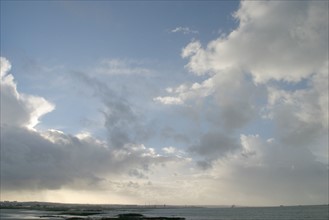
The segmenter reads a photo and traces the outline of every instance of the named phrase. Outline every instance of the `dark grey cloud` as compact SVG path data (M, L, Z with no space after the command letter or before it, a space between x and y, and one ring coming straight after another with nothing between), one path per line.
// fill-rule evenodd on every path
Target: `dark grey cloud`
M56 142L52 142L42 137L39 133L21 128L4 126L2 128L2 140L1 144L2 148L1 163L1 181L3 189L16 190L26 189L30 190L51 189L58 189L65 185L69 185L74 183L74 181L83 181L90 185L96 185L102 179L101 175L107 172L111 173L115 172L115 169L113 156L109 150L94 143L87 141L80 140L75 137L54 132L50 135L60 139Z
M214 85L214 103L211 109L209 107L207 118L209 122L213 123L218 127L220 127L230 133L234 133L235 130L242 128L257 117L258 108L262 100L266 100L266 89L262 86L256 86L252 81L251 77L244 73L238 68L231 68L217 74L213 77Z
M204 170L206 170L212 168L212 165L213 161L211 160L203 159L205 160L200 160L196 162L197 166Z
M1 126L1 187L5 189L13 189L41 187L46 186L53 189L58 188L64 182L68 182L67 175L58 175L61 169L63 171L62 162L62 158L65 162L66 155L62 152L56 149L51 142L43 139L40 135L35 132L22 128L6 126Z
M224 158L230 153L232 153L242 147L241 146L237 139L226 134L216 131L212 131L204 134L200 138L198 143L189 147L189 151L192 153L202 157L203 159L196 163L203 169L211 167L213 161Z
M135 177L141 179L145 179L149 178L144 174L144 172L137 169L133 169L135 168L129 170L129 176Z
M22 190L59 189L64 186L73 186L77 184L83 188L93 187L98 188L102 182L114 176L129 176L139 178L146 178L149 168L154 164L160 164L175 159L168 157L161 157L157 155L151 150L141 145L136 145L119 149L114 149L109 147L105 144L91 137L84 138L68 135L58 131L49 131L42 134L35 131L30 130L13 126L1 125L1 188L7 190Z
M45 188L50 189L58 189L63 185L67 184L72 180L83 175L81 172L88 173L88 168L90 171L91 166L83 167L83 164L86 163L85 158L78 159L79 155L81 157L84 152L80 150L76 152L76 155L72 155L72 148L74 145L65 144L65 141L70 141L76 144L80 144L78 140L74 140L72 137L68 140L62 139L59 143L55 144L48 140L42 137L39 133L22 128L7 126L1 126L1 186L5 189L41 189ZM93 172L88 175L84 175L84 178L88 179ZM85 169L84 171L81 169L76 169L80 167Z

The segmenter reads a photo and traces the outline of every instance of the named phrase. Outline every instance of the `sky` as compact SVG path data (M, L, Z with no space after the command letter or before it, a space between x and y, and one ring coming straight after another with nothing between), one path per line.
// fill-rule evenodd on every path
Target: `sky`
M1 1L1 175L1 200L64 202L69 203L155 204L195 205L245 205L250 206L328 204L328 1L56 1Z

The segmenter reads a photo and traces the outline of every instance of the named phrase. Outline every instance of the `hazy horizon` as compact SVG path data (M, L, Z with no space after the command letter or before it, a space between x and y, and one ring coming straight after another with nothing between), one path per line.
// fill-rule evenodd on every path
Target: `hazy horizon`
M1 1L0 29L1 33L1 125L0 200L33 201L56 201L64 203L150 204L267 206L290 205L328 204L328 5L328 1L60 1L6 1Z
M180 207L185 208L183 207L189 208L193 207L210 208L212 207L217 208L246 208L251 207L249 208L266 207L280 207L284 206L286 207L293 206L291 207L300 206L328 206L329 204L306 204L302 205L298 204L294 204L286 205L282 204L266 206L267 205L261 205L253 206L234 204L225 204L217 205L207 204L203 205L193 204L188 205L180 204L182 205L172 204L160 204L162 203L156 204L123 204L117 203L119 204L111 203L69 203L71 202L66 203L53 201L2 201L1 199L0 203L41 203L50 204L71 205L75 205L80 206L78 205L86 206L90 205L91 206L126 206L147 207L167 208L172 207Z

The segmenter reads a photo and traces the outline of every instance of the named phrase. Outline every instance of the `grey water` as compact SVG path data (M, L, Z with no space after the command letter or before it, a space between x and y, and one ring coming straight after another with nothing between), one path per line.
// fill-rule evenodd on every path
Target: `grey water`
M11 220L15 219L19 220L42 219L48 219L46 218L40 218L40 216L48 215L51 214L55 214L55 212L44 211L38 210L20 209L0 209L0 219L3 220L7 220L11 219ZM50 218L52 219L54 220L54 218ZM61 217L60 219L62 219Z
M113 217L121 213L133 212L142 214L149 217L161 216L166 217L184 217L188 220L308 220L329 220L329 205L319 205L317 206L298 206L276 207L247 207L225 208L169 208L125 209L104 210L101 215L89 216L89 219L99 219L102 217ZM52 215L56 216L56 212L51 212L36 210L10 209L0 209L0 219L6 220L13 219L53 219L65 219L65 217L41 217L47 215Z
M329 220L329 214L328 205L323 206L302 206L280 207L263 207L253 208L249 207L227 208L205 208L183 209L177 209L173 210L167 209L158 210L156 209L150 210L144 214L159 216L169 216L167 217L175 216L184 217L188 220L302 220L306 219L315 220Z

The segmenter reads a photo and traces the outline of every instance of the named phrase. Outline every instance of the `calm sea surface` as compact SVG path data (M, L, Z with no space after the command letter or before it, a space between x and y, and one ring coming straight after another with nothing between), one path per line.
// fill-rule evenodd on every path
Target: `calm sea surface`
M234 208L167 208L163 209L159 208L155 209L124 209L108 211L104 211L104 213L100 215L94 216L95 218L103 216L113 217L120 213L137 212L149 217L155 216L174 217L172 216L184 217L188 220L302 220L306 219L313 220L329 220L329 210L327 205L322 206L304 206L282 207L272 207L250 208L240 208L242 207ZM33 210L5 209L0 209L0 220L13 219L64 219L62 218L40 218L40 216L51 215L56 216L57 212L52 212Z
M174 215L177 216L186 217L187 220L302 220L306 219L315 220L328 220L328 206L295 206L293 207L272 207L264 208L266 207L258 208L204 208L186 209L168 210L164 209L160 210L155 209L144 213L149 214L160 216L167 216L169 217Z

